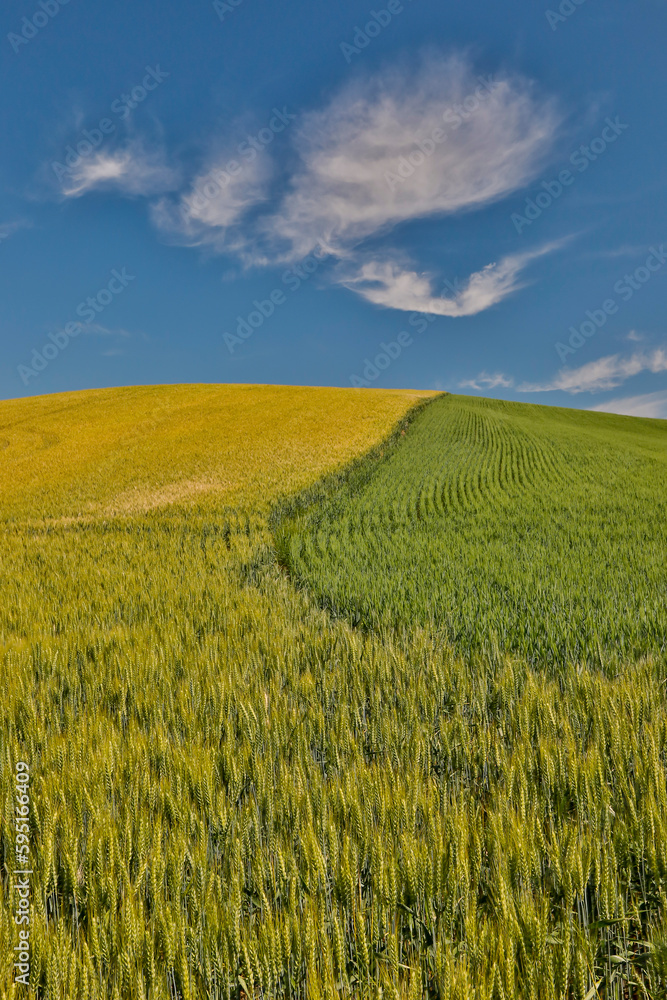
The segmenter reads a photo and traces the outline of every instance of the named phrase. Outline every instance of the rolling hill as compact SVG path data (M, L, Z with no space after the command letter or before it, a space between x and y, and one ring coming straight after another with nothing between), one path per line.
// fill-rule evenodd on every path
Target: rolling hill
M665 996L667 988L667 661L664 648L664 486L667 427L664 423L430 394L275 387L175 386L80 393L0 403L2 557L0 565L0 760L0 941L14 941L17 774L28 773L31 922L31 989L48 1000L324 997L561 1000ZM12 950L0 949L0 997L15 998Z

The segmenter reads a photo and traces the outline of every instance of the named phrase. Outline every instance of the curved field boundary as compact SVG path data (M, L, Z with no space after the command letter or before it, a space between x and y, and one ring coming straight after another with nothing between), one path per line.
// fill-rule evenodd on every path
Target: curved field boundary
M443 631L462 653L504 648L541 664L629 659L665 650L667 643L667 424L663 422L449 395L436 400L417 416L401 445L344 490L283 527L278 540L279 554L295 580L309 588L327 609L367 628L423 624Z

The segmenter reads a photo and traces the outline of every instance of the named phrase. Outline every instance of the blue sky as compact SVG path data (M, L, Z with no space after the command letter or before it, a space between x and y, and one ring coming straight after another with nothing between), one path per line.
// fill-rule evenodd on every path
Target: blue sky
M560 4L360 0L269 5L250 0L229 2L8 0L1 12L0 314L1 398L116 385L185 382L228 382L431 388L554 404L667 417L667 265L665 0L561 0Z

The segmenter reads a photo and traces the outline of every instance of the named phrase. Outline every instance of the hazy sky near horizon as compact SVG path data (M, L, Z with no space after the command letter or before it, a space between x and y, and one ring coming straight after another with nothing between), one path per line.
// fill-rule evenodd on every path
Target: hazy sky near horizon
M228 382L427 388L667 418L667 265L665 0L565 0L551 4L390 0L260 4L258 0L136 1L8 0L0 15L2 149L0 155L0 397L5 398L131 383Z

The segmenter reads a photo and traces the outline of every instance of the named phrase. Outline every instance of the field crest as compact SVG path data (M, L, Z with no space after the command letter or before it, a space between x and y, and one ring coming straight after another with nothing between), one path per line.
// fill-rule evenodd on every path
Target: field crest
M64 523L138 513L168 506L209 503L266 507L281 494L305 487L323 475L358 457L385 437L411 407L434 393L297 387L200 385L196 386L166 386L97 390L0 402L0 439L5 443L0 478L0 518L28 519L45 518Z

